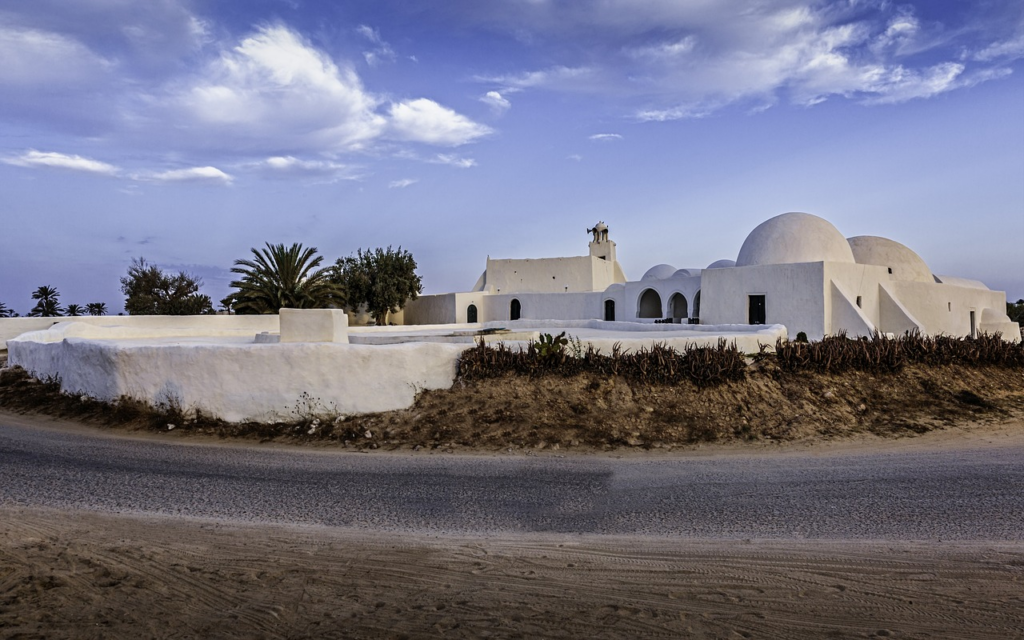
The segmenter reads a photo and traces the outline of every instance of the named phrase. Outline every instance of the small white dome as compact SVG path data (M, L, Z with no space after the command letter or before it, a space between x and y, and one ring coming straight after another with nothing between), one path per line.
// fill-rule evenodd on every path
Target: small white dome
M642 276L641 280L659 280L666 279L672 276L677 270L675 267L667 264L660 264L651 268Z
M727 268L736 266L736 262L732 260L726 259L722 259L714 262L708 265L707 269Z
M697 269L679 269L673 273L671 277L674 278L683 278L699 276L701 270Z
M605 293L611 294L616 293L625 289L625 283L614 283L605 288Z
M862 264L884 266L889 267L894 280L925 282L934 282L933 276L927 265L920 256L904 245L886 238L871 236L856 236L848 240L857 263Z
M761 265L820 262L856 263L849 244L843 236L832 224L820 217L805 213L791 212L774 217L757 226L747 237L741 248L736 261L738 267Z

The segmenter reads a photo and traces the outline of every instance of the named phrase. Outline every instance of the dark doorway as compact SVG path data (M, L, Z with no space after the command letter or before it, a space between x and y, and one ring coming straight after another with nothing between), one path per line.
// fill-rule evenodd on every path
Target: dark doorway
M692 319L699 319L700 315L701 293L699 289L694 296Z
M477 308L474 304L470 304L467 309L467 323L478 323L478 313Z
M519 320L521 316L521 302L517 299L513 299L510 304L510 320Z
M755 325L762 325L766 323L766 318L765 295L750 295L749 298L748 324Z
M606 300L604 304L604 321L615 321L615 300Z
M660 296L654 289L647 289L642 294L639 301L637 317L642 318L662 318L662 304Z
M670 299L669 304L671 315L672 318L678 321L688 317L688 305L687 300L683 294L679 293L674 293Z
M977 338L976 312L973 309L970 313L970 338Z

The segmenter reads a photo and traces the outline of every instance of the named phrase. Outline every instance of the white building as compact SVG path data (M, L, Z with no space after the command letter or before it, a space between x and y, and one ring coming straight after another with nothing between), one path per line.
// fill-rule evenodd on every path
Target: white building
M845 331L850 337L918 331L927 335L965 336L998 332L1011 341L1020 340L1020 329L1005 315L1005 292L992 291L978 281L933 274L924 261L910 248L886 238L862 236L847 239L827 220L805 213L786 213L762 223L748 235L735 260L719 260L704 269L678 269L664 264L651 267L639 281L627 281L616 259L616 247L602 222L593 229L589 255L565 258L491 260L471 292L422 296L405 307L405 324L467 323L527 319L592 319L649 322L659 319L713 325L750 324L783 324L791 336L803 331L811 340Z

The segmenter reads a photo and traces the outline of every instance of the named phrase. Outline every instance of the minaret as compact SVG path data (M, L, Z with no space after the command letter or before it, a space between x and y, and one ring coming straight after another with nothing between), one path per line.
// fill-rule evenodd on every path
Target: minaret
M609 239L609 233L608 228L602 220L594 228L586 230L593 235L593 239L589 244L590 255L613 263L616 261L616 246L614 242Z

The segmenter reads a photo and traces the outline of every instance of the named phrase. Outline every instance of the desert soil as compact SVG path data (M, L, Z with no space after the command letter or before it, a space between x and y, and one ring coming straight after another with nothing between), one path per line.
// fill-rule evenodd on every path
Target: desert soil
M150 638L468 637L925 638L1008 638L1024 636L1024 551L1019 544L980 543L712 541L563 536L461 538L357 533L337 529L239 525L220 522L54 511L7 506L0 508L0 638Z

